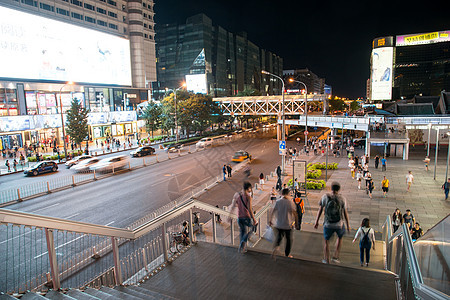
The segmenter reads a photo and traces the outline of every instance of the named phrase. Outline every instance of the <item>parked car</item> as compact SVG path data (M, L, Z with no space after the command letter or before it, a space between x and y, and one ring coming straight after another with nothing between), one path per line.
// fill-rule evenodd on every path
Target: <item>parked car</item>
M251 155L247 152L243 150L242 150L235 152L235 153L232 158L232 161L235 162L241 162L245 160L246 159L251 159Z
M94 170L98 172L109 172L115 170L121 169L127 166L128 166L129 161L129 157L124 155L118 155L120 156L116 156L103 159L89 168L90 170Z
M149 155L151 155L155 153L155 149L152 147L148 146L138 147L135 151L130 152L130 155L133 157L139 157Z
M203 138L196 143L196 148L206 148L204 147L212 146L213 140L212 138Z
M76 165L70 169L76 172L86 172L90 171L90 167L99 162L100 160L100 158L94 157L95 158L86 159L82 161Z
M177 151L182 149L183 148L183 144L179 143L171 143L173 144L169 144L165 149L166 152L177 152Z
M73 159L66 162L65 164L67 168L70 168L75 165L79 163L84 160L92 158L92 156L90 155L80 155L82 156L78 156Z
M42 161L31 167L25 170L24 169L24 174L27 176L31 175L36 176L43 173L51 172L55 172L58 170L58 166L55 162L49 161Z

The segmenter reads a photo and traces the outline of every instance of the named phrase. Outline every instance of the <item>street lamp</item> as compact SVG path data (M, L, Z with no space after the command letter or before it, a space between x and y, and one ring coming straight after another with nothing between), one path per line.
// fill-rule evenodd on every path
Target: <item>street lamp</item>
M429 157L430 143L430 137L432 125L432 123L429 123L428 126L428 137L427 141L428 139L427 146L427 157Z
M282 82L282 134L281 141L285 143L285 116L284 97L285 85L284 80L280 77L267 71L263 70L261 70L261 73L267 75L269 75L278 79ZM284 151L282 154L282 174L286 174L285 171L285 157L286 153Z
M448 171L450 156L450 132L448 132L446 133L449 138L448 149L447 161L446 168L446 173L444 182L447 182L448 176Z
M308 127L307 123L308 119L308 110L307 93L307 86L303 82L295 80L292 78L290 78L289 81L292 82L298 83L303 85L305 89L305 134L304 132L305 138L305 146L307 146L308 136Z
M67 85L71 85L75 84L71 81L68 81L61 87L59 92L60 104L60 115L61 119L62 127L63 143L64 147L65 161L67 161L67 150L66 143L65 130L65 126L63 116L63 112L62 107L63 109L62 102L62 89Z
M182 86L179 87L175 89L172 89L174 93L175 111L175 131L176 141L178 144L179 138L178 127L177 110L177 103L176 92L181 89L185 87L186 87L186 83L183 83Z

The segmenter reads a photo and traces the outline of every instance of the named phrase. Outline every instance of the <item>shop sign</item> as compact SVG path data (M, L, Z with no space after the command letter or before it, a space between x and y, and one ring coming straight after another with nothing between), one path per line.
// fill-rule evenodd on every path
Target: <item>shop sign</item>
M18 131L34 129L32 127L31 121L29 116L15 116L13 117L1 117L0 120L0 132L5 132Z

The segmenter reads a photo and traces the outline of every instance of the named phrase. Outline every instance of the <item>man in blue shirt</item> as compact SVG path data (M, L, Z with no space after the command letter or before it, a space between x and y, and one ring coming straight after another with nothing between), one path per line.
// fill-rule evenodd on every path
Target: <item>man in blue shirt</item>
M386 157L383 157L381 161L382 167L382 171L386 171L386 161L387 163Z

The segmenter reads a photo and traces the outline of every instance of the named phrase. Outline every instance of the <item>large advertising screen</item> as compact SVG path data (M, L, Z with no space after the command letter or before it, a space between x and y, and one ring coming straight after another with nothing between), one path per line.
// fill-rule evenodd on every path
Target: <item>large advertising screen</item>
M397 36L396 39L396 46L407 46L424 44L428 44L442 42L446 42L450 41L450 30L445 31L433 32L418 34L413 34Z
M382 48L377 48L372 50L372 61L371 84L371 100L392 100L392 89L393 47L384 47Z
M84 83L111 84L131 86L131 66L129 41L123 38L89 29L6 8L0 6L0 77L8 78L59 81L70 81Z
M191 92L195 93L207 94L207 81L206 74L196 74L192 75L186 75L186 86L188 91L193 91Z

